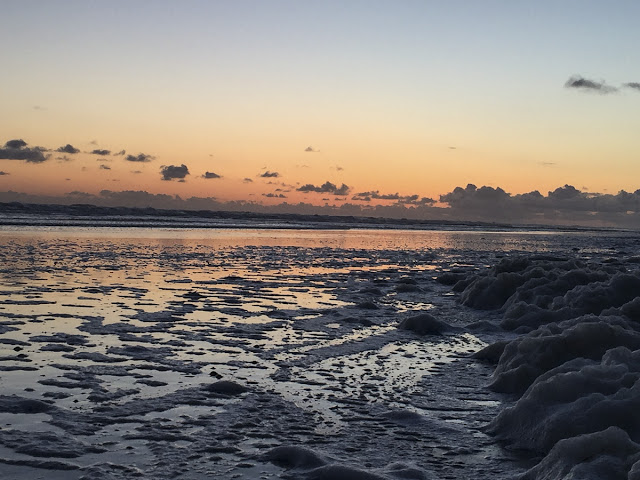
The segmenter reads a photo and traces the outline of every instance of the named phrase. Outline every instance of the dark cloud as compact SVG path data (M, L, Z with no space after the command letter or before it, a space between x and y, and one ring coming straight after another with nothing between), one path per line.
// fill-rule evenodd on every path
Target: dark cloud
M143 172L139 170L135 170L137 171L133 171L130 173L137 174L142 174Z
M67 144L67 145L59 147L56 151L56 152L72 154L76 154L80 152L80 150L74 147L70 144Z
M334 184L328 181L320 186L315 186L311 184L307 184L302 186L297 189L297 191L304 192L329 193L336 195L346 195L350 192L350 187L343 183L339 188Z
M640 91L640 82L631 82L623 84L624 87L629 88Z
M375 200L395 201L399 205L430 205L435 203L435 200L425 197L421 197L417 194L404 196L397 193L391 194L380 194L379 191L371 191L365 192L356 193L351 200L368 202Z
M213 172L208 172L208 171L204 174L203 173L202 178L209 179L217 179L222 178L221 176Z
M260 177L265 178L276 178L280 177L280 174L277 172L271 172L267 170L267 171L261 174L260 173Z
M101 164L100 167L100 169L105 170L111 170L111 167L107 166L108 165Z
M555 200L568 200L577 198L583 195L581 191L570 185L566 185L558 188L553 191L548 192L548 198Z
M0 176L10 175L8 172L0 171Z
M359 200L364 198L368 198L369 200L373 199L388 200L398 200L400 197L398 193L392 194L381 194L377 191L366 192L357 193L351 198L354 200Z
M20 139L13 139L15 140L10 140L6 142L5 147L9 149L20 149L27 146L27 144L24 140Z
M262 196L269 198L287 198L287 196L283 194L269 193L265 194L262 194Z
M440 196L440 202L447 203L451 206L457 208L477 208L488 203L495 205L510 198L509 194L499 187L495 188L484 186L478 189L474 184L468 184L465 188L457 187L450 193Z
M110 150L102 149L95 149L91 151L91 154L93 154L101 156L106 156L111 154L111 152Z
M569 88L581 90L586 91L590 91L605 94L616 92L617 88L606 84L604 81L596 81L587 79L577 75L569 78L565 84L565 88Z
M124 156L126 153L126 149L125 151L124 149L114 154L114 156Z
M168 166L162 166L161 169L162 180L168 181L176 179L183 180L189 174L188 167L183 164L179 166L170 165Z
M449 206L449 213L453 217L471 220L516 223L556 224L567 225L595 225L599 226L624 225L640 227L640 190L630 193L622 191L615 195L582 191L571 185L565 185L548 192L546 196L537 191L522 194L512 195L499 188L485 187L478 188L471 184L464 188L458 187L451 192L440 196L440 202Z
M0 148L0 159L7 160L23 160L30 163L41 163L47 160L51 156L43 154L48 150L41 147L27 147L27 143L19 138L15 140L10 140L6 142L4 148Z
M247 177L243 179L243 183L253 183L253 180L250 178Z
M155 159L155 158L156 157L141 153L137 155L132 155L130 154L126 156L126 160L130 162L134 162L145 163L149 162ZM124 154L124 150L122 152L123 156Z
M306 152L313 153L319 153L319 150L314 149L312 146L308 146L304 151Z
M57 160L61 162L68 162L72 161L72 159L66 155L62 155L64 156L56 157L56 161Z

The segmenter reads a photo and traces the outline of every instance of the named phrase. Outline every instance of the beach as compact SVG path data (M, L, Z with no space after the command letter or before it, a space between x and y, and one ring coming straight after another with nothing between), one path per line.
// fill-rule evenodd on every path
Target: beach
M563 405L597 394L636 400L638 334L634 307L639 237L631 232L356 229L161 228L9 225L0 230L0 471L4 478L26 479L231 478L360 478L364 479L543 478L553 469L570 471L585 462L553 449L563 440L577 438L591 445L593 458L609 458L595 440L583 436L599 434L603 445L614 437L623 448L615 459L621 473L631 471L638 455L635 420L604 419L574 430L558 421L553 434L535 428L549 422L549 411L558 412L560 399L544 410L550 398L536 382L558 382L553 369L564 368L562 375L584 375L613 364L621 380L588 391ZM546 343L567 332L574 334L573 343L588 345L575 355L545 354ZM599 326L601 333L587 332L590 344L580 337L587 324ZM605 342L602 332L610 327L618 333ZM563 416L571 417L578 407L567 406ZM523 418L534 418L538 424L524 425ZM538 347L518 348L535 340Z

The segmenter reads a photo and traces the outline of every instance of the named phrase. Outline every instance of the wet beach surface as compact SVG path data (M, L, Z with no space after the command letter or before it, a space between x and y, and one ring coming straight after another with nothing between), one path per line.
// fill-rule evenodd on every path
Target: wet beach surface
M579 251L584 258L599 258L624 249L629 240L623 236L596 240L580 234L468 232L304 231L165 231L148 234L135 229L113 232L79 229L15 229L1 232L0 313L0 471L9 479L229 478L452 478L512 478L536 463L540 456L504 449L485 428L514 396L487 389L495 366L470 357L488 344L517 337L497 326L501 317L495 310L466 307L445 277L465 278L487 270L506 255ZM426 331L400 327L403 321L426 314L444 323L430 323Z

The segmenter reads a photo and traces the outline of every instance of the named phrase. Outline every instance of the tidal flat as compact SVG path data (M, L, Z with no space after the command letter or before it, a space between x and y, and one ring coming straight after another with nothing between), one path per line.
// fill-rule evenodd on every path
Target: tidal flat
M375 230L169 229L4 226L0 238L0 474L10 479L202 479L209 478L368 479L547 478L548 472L589 470L613 462L621 475L639 471L639 429L631 406L640 396L640 334L636 316L640 309L639 236L624 232ZM567 398L544 391L563 392L562 380L573 376L590 379L606 376L612 381ZM604 408L583 399L599 394L631 417L609 418ZM599 420L582 419L583 429L566 424L583 407L593 408ZM565 442L573 440L589 446L591 457L577 458ZM614 454L601 447L613 439L620 448Z

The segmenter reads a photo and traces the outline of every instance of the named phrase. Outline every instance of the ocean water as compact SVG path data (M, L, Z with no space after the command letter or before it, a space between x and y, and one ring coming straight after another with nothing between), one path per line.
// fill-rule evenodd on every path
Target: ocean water
M612 391L629 396L636 378L632 360L639 334L633 319L640 236L629 232L313 229L73 227L0 226L0 477L20 479L297 478L425 479L543 477L554 469L590 468L591 463L556 452L558 441L598 433L616 428L630 437L625 456L616 460L625 474L635 468L635 423L608 419L575 431L563 426L523 441L523 432L537 431L522 420L533 415L526 403L544 404L548 397L535 397L535 382L552 378L553 368L564 366L577 375L588 366L524 356L518 345L560 335L581 334L586 325L621 329L628 334L620 344L594 344L576 358L627 365L627 375ZM517 369L518 365L552 365L534 374ZM510 342L504 354L473 355ZM552 323L560 326L542 335L539 330ZM613 352L616 347L629 349L631 357ZM538 422L550 420L538 411ZM593 298L605 298L593 307Z

